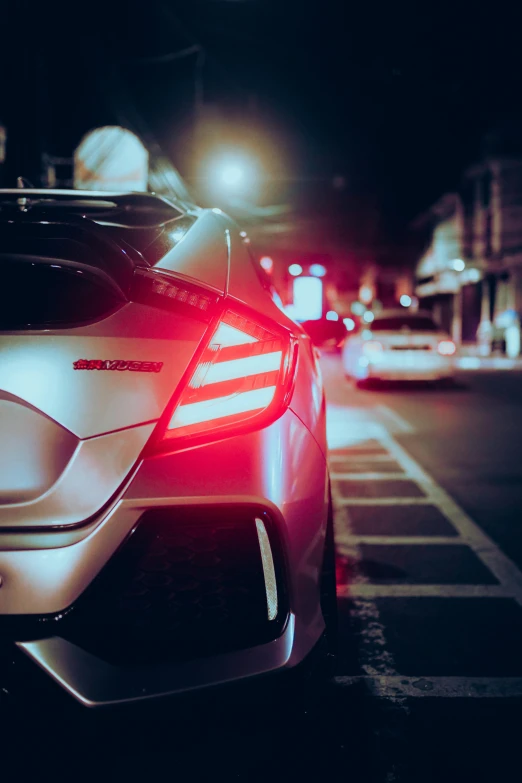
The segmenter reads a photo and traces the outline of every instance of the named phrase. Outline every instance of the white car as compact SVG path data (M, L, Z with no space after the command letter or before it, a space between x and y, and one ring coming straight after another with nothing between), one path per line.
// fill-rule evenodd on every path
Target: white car
M342 354L343 367L345 375L359 383L370 380L449 380L453 377L456 346L450 337L433 319L430 313L422 312L410 312L403 310L385 310L375 316L372 322L348 338L344 344Z

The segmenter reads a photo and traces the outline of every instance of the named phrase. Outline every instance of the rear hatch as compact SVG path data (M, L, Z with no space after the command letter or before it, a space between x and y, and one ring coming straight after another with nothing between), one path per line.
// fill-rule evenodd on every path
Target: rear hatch
M21 218L13 222L0 222L0 507L0 528L59 526L80 523L97 514L128 477L152 431L182 377L208 326L204 316L192 313L189 305L151 295L150 273L128 249L99 236L84 223L32 222Z
M385 331L372 332L372 336L379 341L385 350L400 352L436 352L439 342L443 337L440 332L416 332L405 329L401 332Z

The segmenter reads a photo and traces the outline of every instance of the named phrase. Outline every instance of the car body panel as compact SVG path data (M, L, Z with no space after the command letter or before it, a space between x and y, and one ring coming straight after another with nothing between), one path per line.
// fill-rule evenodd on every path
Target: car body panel
M201 210L162 258L150 262L154 269L138 275L158 273L221 295L220 305L262 326L272 324L297 351L296 374L275 416L234 429L232 435L197 441L198 445L172 440L170 450L158 451L158 428L165 426L168 404L188 379L188 370L209 333L210 318L128 301L106 317L82 326L0 332L0 423L4 440L0 448L0 465L7 466L0 482L0 621L68 617L125 547L148 513L160 510L204 518L208 509L230 516L230 509L255 508L268 519L267 545L276 551L278 588L284 596L277 633L270 642L196 660L136 667L110 664L52 631L30 641L12 640L33 661L81 703L92 706L137 700L203 687L294 666L303 661L324 634L325 624L321 608L321 583L329 506L329 478L326 457L325 399L317 356L306 333L284 314L257 273L247 246L234 222L218 210ZM136 194L111 194L116 222L105 218L98 224L118 231L118 220L127 219L140 230L144 214L149 227L155 198ZM83 203L99 193L25 191L37 202L55 198L58 211L62 200ZM255 540L258 566L262 557L267 602L266 554L260 538ZM126 366L76 365L79 360L121 360ZM20 193L2 191L0 206ZM150 363L161 363L160 371L150 371ZM174 214L183 216L187 211L178 205ZM67 209L59 219L67 223ZM162 216L169 204L161 203ZM9 463L14 452L17 465Z

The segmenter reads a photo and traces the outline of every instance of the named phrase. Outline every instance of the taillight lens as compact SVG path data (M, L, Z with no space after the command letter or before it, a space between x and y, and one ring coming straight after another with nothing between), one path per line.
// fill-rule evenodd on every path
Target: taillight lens
M383 348L382 344L378 341L372 340L364 342L363 347L364 353L368 355L373 355L382 352Z
M264 326L245 315L227 309L210 329L210 337L187 375L186 383L171 402L161 423L154 446L161 451L181 448L195 443L225 436L266 425L280 416L289 402L293 385L297 354L296 342L288 332L279 331L278 327Z
M450 340L441 340L438 345L438 350L437 348L439 354L445 356L449 356L454 355L456 351L456 347L454 342Z

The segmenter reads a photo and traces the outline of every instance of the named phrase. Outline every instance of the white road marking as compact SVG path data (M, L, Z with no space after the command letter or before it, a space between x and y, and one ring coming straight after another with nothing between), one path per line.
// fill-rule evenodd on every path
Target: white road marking
M371 451L367 454L361 453L355 455L351 454L341 455L329 455L329 463L345 463L343 462L357 464L361 462L365 463L370 462L388 462L393 461L391 456L388 454L372 454Z
M496 545L450 496L389 434L383 440L383 444L403 468L410 478L416 482L426 494L428 502L437 507L450 522L474 553L497 579L518 604L522 605L522 574L517 567Z
M377 535L361 535L357 534L352 536L343 543L358 545L368 544L388 546L399 545L467 545L467 541L459 536L411 536ZM338 537L336 543L342 545L343 541L342 537Z
M397 675L395 676L339 676L334 679L336 685L343 687L353 687L363 682L375 697L396 700L400 695L404 698L434 697L439 698L488 698L522 697L522 677L493 677L489 678L459 677L408 677Z
M433 499L428 497L390 497L386 498L356 497L338 497L338 503L341 506L371 506L424 505L433 505Z
M512 598L511 593L502 585L419 584L392 584L354 583L346 586L338 586L337 593L340 597L366 598L370 599L385 598L422 598L426 597L443 598Z
M330 476L333 481L337 481L341 480L346 481L354 481L358 480L367 481L392 480L402 480L407 479L412 480L409 476L404 473L385 473L373 472L361 473L351 472L349 473L331 473Z
M395 673L393 659L386 647L385 629L380 620L376 600L380 598L470 598L513 599L522 606L522 574L517 567L446 492L393 438L391 431L412 432L411 426L386 406L377 406L377 412L393 425L388 429L379 424L357 421L354 427L350 421L351 408L336 407L335 415L329 422L337 448L349 448L371 438L388 452L383 454L332 455L330 462L335 471L335 463L374 461L378 470L371 473L332 473L336 511L336 538L339 552L352 557L355 563L361 560L360 546L364 544L401 545L436 544L468 546L500 583L496 585L450 585L406 584L382 585L369 583L367 579L355 576L353 584L338 585L338 596L352 598L356 618L362 624L361 665L365 675L361 677L337 677L334 682L343 686L352 686L363 681L374 695L393 702L404 715L408 712L407 699L413 697L467 698L472 697L522 697L522 678L405 677ZM458 537L438 536L370 536L354 535L350 527L349 506L398 506L432 505L439 509L458 533ZM419 498L400 497L396 498L340 497L338 481L413 480L426 495ZM404 472L400 474L378 473L379 461L395 461Z
M375 405L375 410L386 420L387 419L392 422L395 430L404 433L410 433L414 431L414 429L410 423L386 405Z
M359 647L359 663L367 675L379 675L394 676L396 672L392 655L386 648L386 640L384 634L384 628L380 620L378 609L372 600L360 600L354 599L352 609L352 614L359 622L362 628ZM337 496L334 487L332 490L335 512L334 518L336 530L336 536L350 535L351 531L346 510L337 506ZM360 561L361 557L355 545L349 553L355 562ZM364 576L358 574L355 578L357 584L362 585L367 581Z

